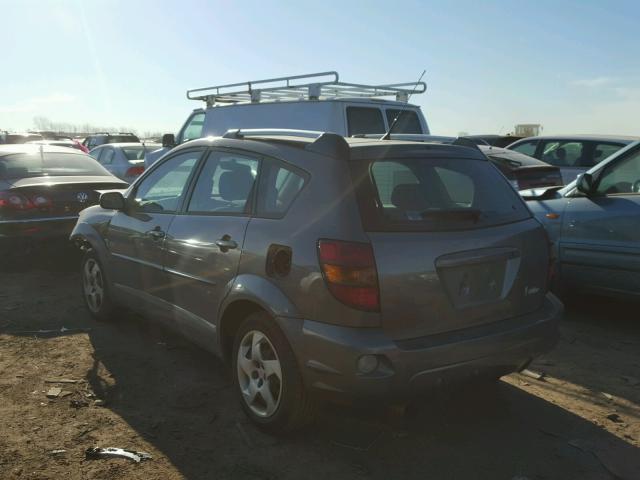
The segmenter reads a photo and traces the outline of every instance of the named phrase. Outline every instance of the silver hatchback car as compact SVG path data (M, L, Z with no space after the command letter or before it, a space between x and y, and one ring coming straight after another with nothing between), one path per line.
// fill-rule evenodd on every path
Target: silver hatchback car
M126 306L163 321L229 362L241 404L252 421L269 431L292 430L310 421L319 398L402 401L421 391L474 378L493 378L525 368L533 358L555 346L562 305L548 290L549 243L544 230L503 176L476 148L390 140L346 139L335 134L293 131L235 131L219 136L184 143L153 165L125 192L103 192L100 205L83 210L71 237L85 252L82 263L83 292L88 309L97 319L113 318L116 306Z

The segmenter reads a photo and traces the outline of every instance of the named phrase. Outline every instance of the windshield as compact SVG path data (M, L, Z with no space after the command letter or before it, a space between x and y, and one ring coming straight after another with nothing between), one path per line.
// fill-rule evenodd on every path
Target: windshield
M368 230L421 231L436 231L480 228L522 220L530 217L525 205L505 179L489 162L476 160L450 159L393 159L368 162L353 162L353 169L359 180L359 200ZM368 182L372 188L366 188Z
M108 176L111 174L89 156L70 153L45 153L43 157L38 153L28 154L13 154L0 157L0 178L9 179L44 176Z

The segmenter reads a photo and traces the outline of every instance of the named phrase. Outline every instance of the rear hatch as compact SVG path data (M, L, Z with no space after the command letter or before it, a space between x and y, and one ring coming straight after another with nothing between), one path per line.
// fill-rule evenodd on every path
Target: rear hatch
M525 204L501 174L487 160L464 158L445 158L440 150L437 157L408 158L352 161L363 223L373 246L379 281L381 318L383 327L390 337L401 340L454 331L518 316L540 308L544 298L548 261L548 247L546 237L540 224L532 218Z

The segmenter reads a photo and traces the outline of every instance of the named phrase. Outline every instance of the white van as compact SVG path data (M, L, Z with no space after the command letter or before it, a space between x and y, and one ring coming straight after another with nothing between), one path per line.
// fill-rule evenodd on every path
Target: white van
M331 132L344 136L375 134L384 135L393 125L393 133L416 134L430 134L428 125L419 106L407 103L411 95L426 92L426 84L422 82L382 85L369 85L340 82L338 73L334 71L200 88L187 91L187 98L205 102L206 107L195 109L186 121L176 137L167 133L163 138L163 148L146 155L145 162L147 167L176 145L204 136L220 136L230 129L275 128ZM383 97L395 97L391 101Z

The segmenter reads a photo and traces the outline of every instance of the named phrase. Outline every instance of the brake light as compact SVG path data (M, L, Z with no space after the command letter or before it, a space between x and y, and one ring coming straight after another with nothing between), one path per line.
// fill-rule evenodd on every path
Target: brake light
M41 209L45 208L49 208L53 205L51 199L43 195L36 195L32 197L31 196L31 201L34 207L37 208Z
M131 167L126 171L125 176L137 176L143 173L144 169L144 166L133 166L135 167Z
M318 244L319 260L327 286L336 299L347 305L360 310L371 311L380 311L378 279L373 250L370 244L329 240L319 240Z
M7 192L0 192L0 208L6 208L14 210L21 210L19 211L28 210L34 208L33 203L26 197L22 195L17 193Z

